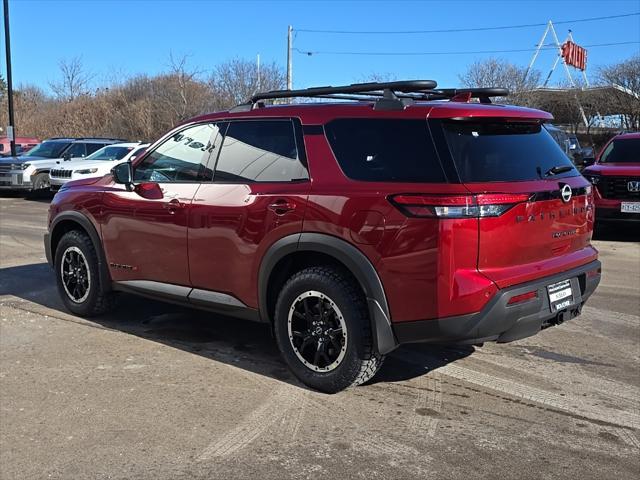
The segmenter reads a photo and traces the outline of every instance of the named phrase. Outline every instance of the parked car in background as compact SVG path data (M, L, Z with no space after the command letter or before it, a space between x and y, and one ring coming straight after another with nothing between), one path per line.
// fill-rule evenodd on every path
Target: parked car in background
M52 138L44 141L24 154L16 157L10 157L0 158L0 190L17 190L29 192L49 191L50 181L49 173L51 169L65 161L75 159L84 158L106 145L125 141L120 139L94 138Z
M575 134L571 134L568 136L569 142L569 150L570 156L573 162L579 170L581 170L588 165L593 164L594 160L594 152L592 147L582 147L577 136Z
M553 139L559 146L566 156L572 159L570 147L571 143L568 134L563 130L550 123L546 123L545 128L549 133Z
M16 137L15 142L16 146L16 150L17 156L27 152L34 147L40 144L40 140L34 137ZM11 156L10 141L6 136L4 137L0 137L0 156Z
M597 222L622 220L640 221L640 133L627 133L615 136L604 147L593 165L586 167L582 173L594 185L594 191Z
M51 169L50 174L50 182L51 190L56 191L67 182L83 178L95 177L99 177L109 173L113 167L119 163L132 160L149 145L148 143L142 144L138 142L134 143L119 143L108 145L100 149L83 159L66 162Z
M50 206L45 248L64 305L76 315L95 316L113 308L116 291L128 292L269 324L285 361L302 382L321 391L334 392L372 379L387 354L402 344L417 342L475 344L490 341L509 343L576 317L601 280L598 252L591 244L593 225L592 185L582 177L542 124L552 118L548 112L514 106L492 105L488 96L506 96L504 89L435 89L436 82L425 80L365 84L263 93L231 110L196 117L168 132L132 162L119 163L108 176L72 181L57 193ZM336 95L355 101L264 105L263 100Z

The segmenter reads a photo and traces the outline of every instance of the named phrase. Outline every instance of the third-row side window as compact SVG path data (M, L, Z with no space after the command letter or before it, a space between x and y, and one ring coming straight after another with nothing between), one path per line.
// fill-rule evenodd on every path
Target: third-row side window
M391 182L416 182L437 183L444 182L446 179L425 120L402 119L338 119L330 122L325 126L326 134L335 156L345 175L353 180Z

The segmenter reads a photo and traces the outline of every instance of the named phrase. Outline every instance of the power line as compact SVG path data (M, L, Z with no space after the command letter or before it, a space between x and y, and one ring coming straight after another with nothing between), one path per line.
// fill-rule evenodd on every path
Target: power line
M383 34L419 34L442 33L456 33L501 30L540 27L546 26L547 22L542 23L500 26L451 29L417 30L399 31L364 31L332 30L302 29L296 29L297 32L331 34L364 34L368 35ZM555 25L588 22L605 20L635 16L639 16L640 12L633 12L631 13L587 18L571 20L566 20L554 22Z
M536 48L510 49L502 50L488 50L466 51L429 52L367 52L345 51L307 51L294 47L293 50L301 54L309 56L316 55L341 55L364 56L417 56L440 55L456 55L479 54L517 53L524 52L531 52L536 50ZM586 48L604 47L636 44L640 44L640 41L626 41L624 42L618 42L584 45L582 46ZM544 46L540 50L557 50L557 46Z

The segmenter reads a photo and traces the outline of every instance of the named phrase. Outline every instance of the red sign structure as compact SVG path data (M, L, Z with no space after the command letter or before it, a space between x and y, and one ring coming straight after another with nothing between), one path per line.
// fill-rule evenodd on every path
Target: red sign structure
M583 71L586 69L587 53L586 49L576 44L572 41L568 40L562 45L561 49L563 58L566 64L573 66Z

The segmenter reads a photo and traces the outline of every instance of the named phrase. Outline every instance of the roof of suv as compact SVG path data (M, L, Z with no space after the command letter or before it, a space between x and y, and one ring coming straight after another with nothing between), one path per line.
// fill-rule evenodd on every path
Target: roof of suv
M416 103L406 107L402 110L374 110L374 102L363 102L337 103L333 102L274 105L255 108L245 112L224 111L206 114L195 118L189 121L194 122L227 118L266 117L299 117L305 124L320 124L339 117L395 117L399 118L416 117L442 118L477 117L488 118L493 117L546 120L552 120L553 116L547 112L529 108L497 104L466 103L447 101L430 101Z
M438 89L435 80L409 80L404 81L361 83L334 87L315 87L299 90L280 90L254 94L246 103L237 106L228 111L218 112L197 117L190 122L222 119L223 118L270 117L298 117L306 124L322 124L335 118L346 117L424 118L491 117L549 120L553 118L551 114L538 110L521 107L492 104L490 97L503 97L509 94L508 90L499 88ZM296 98L330 99L334 101L323 101L312 103L291 103L266 106L263 101L270 99L275 100ZM335 100L352 100L347 103ZM472 102L473 98L477 98L480 102Z
M62 142L85 143L115 143L126 142L126 140L122 139L113 138L87 137L78 138L64 137L54 137L43 140L49 142Z

